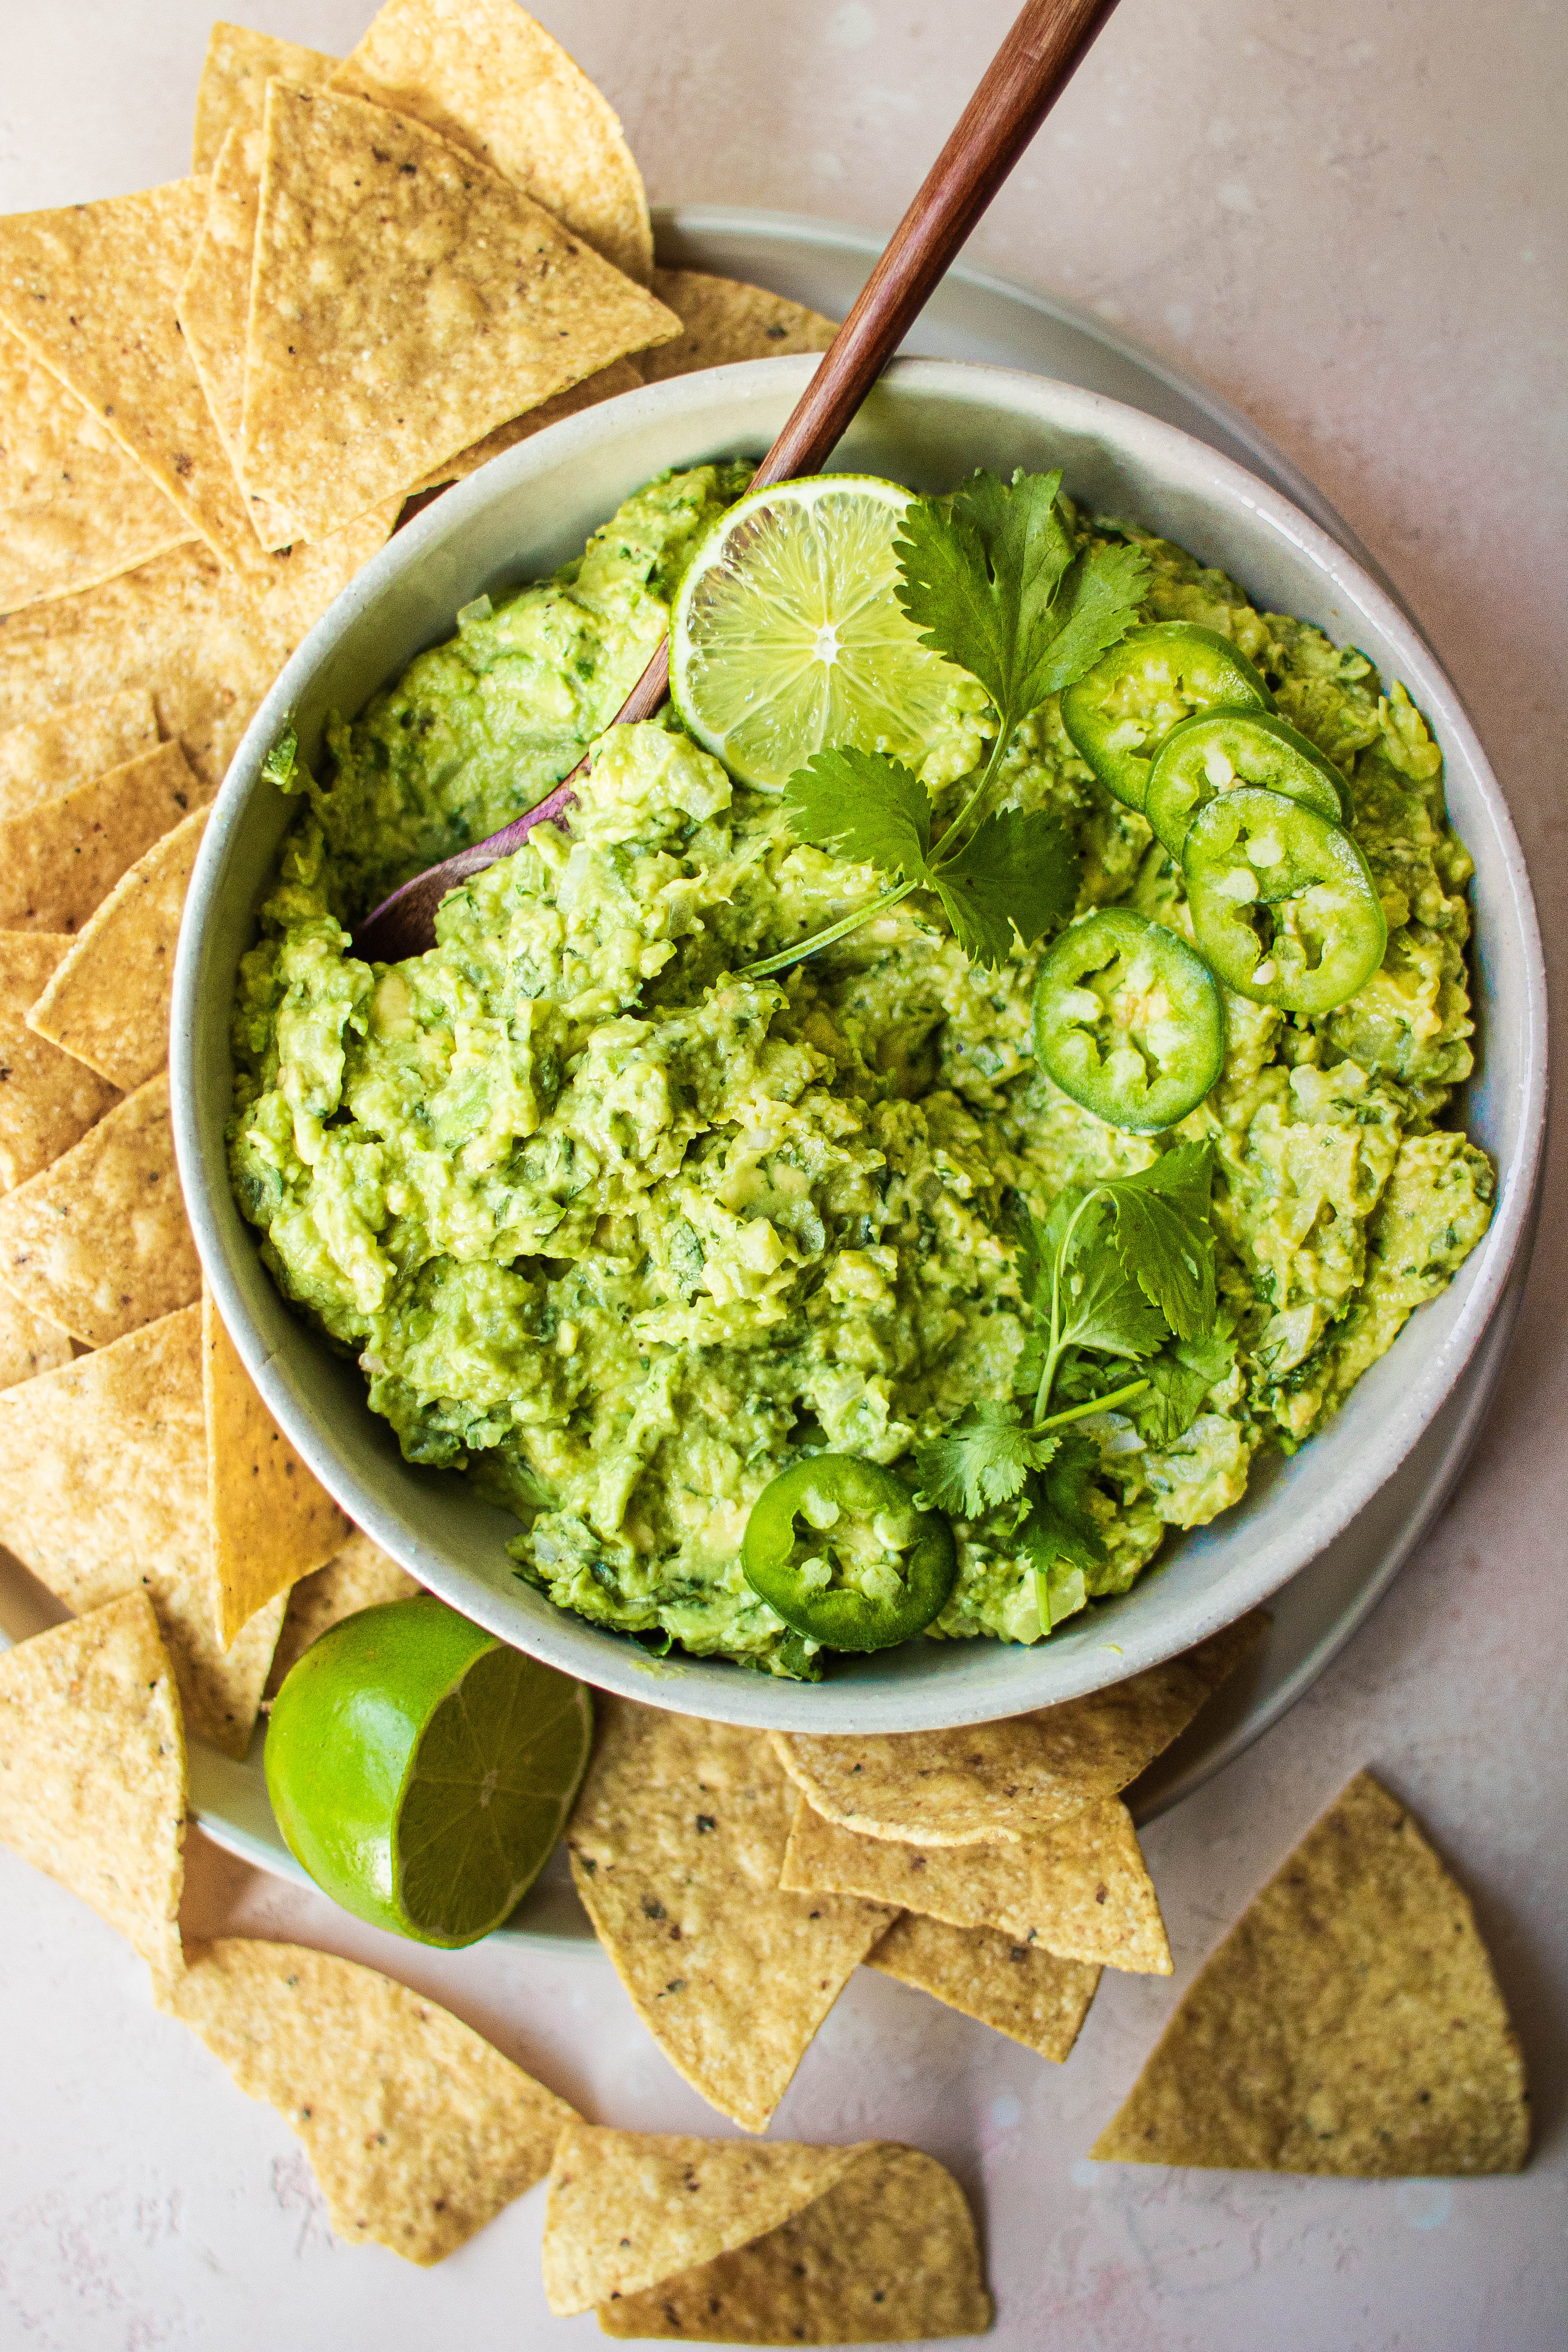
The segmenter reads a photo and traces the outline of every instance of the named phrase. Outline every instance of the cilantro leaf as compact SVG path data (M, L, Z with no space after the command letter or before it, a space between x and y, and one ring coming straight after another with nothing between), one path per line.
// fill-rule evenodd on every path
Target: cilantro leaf
M1151 1382L1149 1391L1122 1408L1148 1444L1159 1449L1174 1445L1196 1418L1208 1390L1227 1376L1234 1362L1237 1345L1234 1324L1229 1316L1220 1316L1212 1333L1196 1340L1178 1341L1139 1368Z
M1069 915L1077 898L1082 859L1058 818L1043 813L1026 814L1014 810L986 819L955 857L931 871L931 878L952 923L957 942L973 960L997 968L1014 954L1014 929L1026 948Z
M1166 1151L1148 1169L1130 1177L1107 1181L1099 1188L1110 1204L1114 1214L1114 1244L1124 1265L1180 1339L1195 1339L1214 1328L1216 1307L1215 1272L1210 1206L1214 1161L1209 1143L1184 1144Z
M1100 1196L1109 1186L1089 1191L1072 1187L1059 1196L1036 1242L1039 1270L1030 1305L1037 1325L1053 1329L1058 1349L1074 1346L1137 1360L1155 1353L1171 1336L1163 1314L1149 1298L1136 1271L1114 1241L1114 1213Z
M1108 1557L1089 1503L1092 1475L1100 1462L1099 1449L1093 1439L1078 1431L1066 1433L1040 1483L1040 1492L1021 1531L1021 1542L1036 1573L1042 1629L1048 1632L1052 1622L1049 1582L1063 1569L1075 1570L1086 1577Z
M1039 1436L1023 1425L1019 1408L1013 1404L986 1402L971 1406L949 1430L918 1448L915 1459L920 1489L931 1506L970 1519L1021 1493L1030 1472L1041 1468L1050 1461L1061 1442L1053 1433Z
M789 778L783 795L784 808L801 841L873 866L891 877L912 881L924 877L931 837L931 804L924 786L910 770L887 755L846 748L818 751Z
M1058 602L1065 617L1050 645L1042 675L1048 680L1047 691L1059 691L1081 677L1123 637L1147 592L1151 566L1140 550L1126 545L1096 547L1072 568Z

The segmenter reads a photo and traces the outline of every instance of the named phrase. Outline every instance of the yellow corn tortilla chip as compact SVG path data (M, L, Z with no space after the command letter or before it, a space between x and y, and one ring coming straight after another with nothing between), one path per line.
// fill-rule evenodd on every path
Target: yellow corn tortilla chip
M443 2260L548 2172L556 2139L575 2112L448 2012L365 1967L302 1947L226 1937L190 1950L185 1974L161 1992L160 2005L196 2032L247 2095L274 2105L303 2144L326 2201L333 2231L350 2245L374 2240L421 2266Z
M698 271L659 268L652 272L651 291L682 320L683 334L645 356L639 366L646 381L653 382L750 359L826 351L837 331L837 322L805 306L752 285Z
M196 532L226 564L257 561L255 535L178 325L174 308L206 215L207 182L195 177L136 194L54 211L0 217L0 318L40 362L69 388L174 505L185 533Z
M611 2337L784 2345L906 2342L985 2333L994 2314L984 2283L973 2218L958 2183L935 2159L912 2148L880 2142L866 2152L833 2189L767 2235L642 2292L597 2305L600 2327Z
M273 1657L265 1696L272 1697L303 1652L333 1624L363 1610L415 1596L423 1589L363 1532L354 1528L341 1550L324 1566L301 1578L289 1591L282 1629Z
M0 1656L0 1839L94 1908L135 1947L159 1979L174 1978L183 1967L178 1921L186 1808L186 1760L181 1712L173 1671L147 1595L132 1591L105 1606L35 1636Z
M676 319L499 175L426 129L358 99L330 96L275 81L269 85L247 347L241 467L247 488L283 507L309 539L323 537L376 501L407 490L442 460L622 356L678 331Z
M240 575L225 570L204 546L184 547L83 593L0 618L0 728L12 729L94 695L138 688L152 692L163 734L180 740L202 782L216 790L257 704L307 630L391 533L401 502L375 509L319 546L297 548Z
M879 1906L780 1890L779 1876L789 1832L794 1796L763 1736L605 1697L597 1706L599 1738L567 1834L574 1882L594 1925L644 2022L677 2070L714 2105L750 2130L763 2130L823 2019L891 1915Z
M1114 1798L1090 1804L1038 1839L1024 1844L922 1848L862 1835L825 1821L800 1799L780 1882L786 1887L843 1893L904 1907L956 1927L994 1928L1014 1942L1036 1942L1054 1955L1137 1972L1171 1973L1173 1963L1158 1902L1126 1807Z
M118 881L75 937L27 1016L29 1028L128 1093L161 1068L166 1061L174 962L184 902L209 810L204 805L162 836ZM138 983L127 1001L124 974L135 972Z
M816 1812L860 1833L931 1846L1020 1841L1040 1834L1094 1800L1117 1793L1175 1738L1260 1635L1267 1620L1254 1612L1175 1659L1085 1696L1026 1715L947 1731L888 1735L772 1734L780 1760Z
M9 1291L0 1285L0 1391L22 1383L42 1372L56 1370L75 1360L70 1335L55 1326L31 1315Z
M629 278L646 285L654 260L651 227L642 179L614 110L563 47L512 0L390 0L333 78L332 87L422 121L454 144L478 156Z
M300 535L285 511L247 489L241 474L246 352L263 142L259 113L253 128L234 127L225 138L212 170L206 215L175 307L180 328L258 542L267 550L286 547Z
M93 698L9 729L0 735L0 819L15 816L157 746L159 739L152 696L143 688Z
M1189 1989L1123 2105L1090 2151L1100 2160L1384 2178L1518 2171L1529 2152L1529 2109L1522 2056L1470 1905L1404 1806L1364 1770L1352 1780L1214 1953Z
M247 1623L300 1577L321 1568L341 1549L352 1527L272 1421L216 1311L210 1291L203 1289L203 1376L206 1429L215 1613L226 1648L234 1643Z
M0 933L0 1192L8 1192L61 1156L119 1099L116 1089L97 1074L28 1028L26 1016L71 944L68 937L36 933Z
M131 866L208 796L177 741L171 741L107 772L25 815L0 822L0 928L58 933L78 931Z
M193 1305L63 1368L0 1394L0 1538L57 1597L79 1614L142 1586L148 1591L177 1675L187 1729L232 1756L246 1753L283 1612L282 1597L257 1615L226 1654L212 1621L205 1435L202 1387L201 1308Z
M906 1911L868 1955L868 1965L994 2029L1056 2063L1065 2060L1073 2047L1102 1973L1098 1966L1056 1957L1038 1944L1019 1942L992 1928L957 1927Z
M225 139L231 130L260 131L268 80L278 77L302 85L325 85L340 61L304 46L220 21L213 26L197 89L193 138L193 174L212 173Z
M90 586L194 536L190 527L154 482L119 446L104 425L10 333L0 331L0 611L9 611Z
M167 1076L161 1074L127 1097L56 1162L0 1199L0 1284L27 1309L96 1349L192 1302L201 1295L201 1270L185 1216L174 1156Z
M552 424L621 394L640 388L643 381L638 363L624 359L615 361L592 377L545 402L525 415L510 420L437 467L414 488L416 493L465 478L483 464Z
M758 2145L684 2136L648 2135L592 2126L574 2119L563 2128L553 2154L542 2252L545 2292L552 2313L564 2317L601 2305L679 2274L774 2231L826 2193L878 2145L868 2141L838 2148L780 2141Z

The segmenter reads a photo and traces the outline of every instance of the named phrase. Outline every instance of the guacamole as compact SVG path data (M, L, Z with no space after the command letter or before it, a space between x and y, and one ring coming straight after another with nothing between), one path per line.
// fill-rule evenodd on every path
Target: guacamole
M1122 525L1079 525L1081 537L1133 540L1154 566L1142 618L1196 622L1233 641L1265 677L1281 713L1334 763L1389 926L1384 964L1352 1001L1310 1020L1227 993L1222 1077L1181 1126L1152 1139L1103 1125L1044 1075L1030 1047L1037 950L989 972L962 954L934 898L908 898L807 964L760 980L744 970L880 896L882 876L797 841L777 801L737 785L672 718L603 733L664 631L671 592L698 538L746 482L745 467L698 467L648 485L552 580L465 609L452 641L423 655L354 721L335 721L289 834L235 1005L234 1192L285 1295L359 1365L408 1459L459 1473L515 1517L518 1573L586 1619L784 1675L816 1672L813 1652L746 1580L741 1538L762 1488L815 1449L900 1468L977 1401L1008 1393L1026 1341L1009 1203L1045 1213L1065 1186L1148 1167L1172 1141L1212 1141L1222 1316L1162 1427L1111 1411L1082 1422L1099 1453L1088 1496L1103 1560L1052 1572L1050 1622L1134 1581L1171 1528L1199 1527L1242 1496L1254 1454L1307 1440L1483 1235L1494 1186L1487 1157L1441 1116L1471 1066L1466 851L1446 822L1440 754L1405 691L1304 622L1257 611L1229 579ZM1019 730L1008 751L1005 805L1059 814L1083 853L1080 908L1122 903L1191 938L1182 879L1140 814L1110 798L1070 744L1053 698ZM434 950L391 968L355 960L345 928L405 877L531 806L599 737L591 779L570 814L446 900ZM954 1523L959 1574L931 1635L1040 1639L1037 1583L1006 1508ZM985 697L956 674L950 708L930 732L921 778L944 813L984 751Z

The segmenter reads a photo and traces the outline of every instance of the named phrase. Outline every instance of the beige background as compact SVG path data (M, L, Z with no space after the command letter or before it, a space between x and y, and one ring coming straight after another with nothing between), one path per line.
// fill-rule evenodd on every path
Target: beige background
M1564 1659L1568 1446L1563 1406L1564 1234L1560 1135L1545 1228L1515 1359L1464 1486L1436 1534L1347 1654L1281 1727L1147 1840L1179 1961L1176 1985L1108 1977L1074 2058L1059 2070L886 1981L858 1978L810 2054L774 2128L800 2137L906 2137L952 2162L984 2211L1004 2352L1552 2352L1568 2340ZM1472 708L1525 836L1553 961L1563 939L1564 644L1568 644L1564 9L1531 0L1126 0L973 245L974 257L1073 299L1204 378L1254 415L1342 509L1413 602ZM537 2193L434 2274L331 2243L306 2165L280 2120L242 2100L202 2052L149 2010L138 1964L66 1895L0 1853L0 2345L92 2352L223 2345L225 2352L597 2343L593 2321L551 2322L537 2287ZM1366 1760L1415 1803L1473 1892L1530 2052L1541 2129L1535 2163L1518 2182L1362 2184L1090 2168L1082 2156L1202 1956L1343 1780ZM890 227L1007 22L1006 0L553 0L546 18L619 105L655 200L757 204ZM5 0L0 27L0 209L42 207L180 174L207 16L193 0ZM606 1965L514 1953L439 1957L382 1939L196 1845L187 1926L294 1935L370 1957L449 2002L599 2120L706 2131L713 2120L640 2034ZM326 49L350 47L365 19L358 0L271 0L252 21Z

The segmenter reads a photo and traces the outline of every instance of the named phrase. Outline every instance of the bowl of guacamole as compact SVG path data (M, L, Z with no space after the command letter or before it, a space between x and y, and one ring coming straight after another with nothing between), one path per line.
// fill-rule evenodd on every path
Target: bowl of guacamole
M1099 914L1191 939L1184 877L1142 811L1107 788L1049 695L1009 737L999 797L1009 820L1051 820L1074 863L1054 929L996 963L976 959L934 892L877 913L885 877L804 836L781 796L742 782L675 718L603 732L667 627L685 572L795 400L813 362L784 358L648 387L555 426L486 467L402 530L304 642L255 719L218 799L188 900L177 978L172 1070L181 1165L199 1249L226 1320L283 1430L356 1523L453 1606L552 1664L654 1704L776 1728L898 1730L978 1720L1056 1702L1156 1663L1265 1599L1347 1524L1418 1439L1479 1340L1527 1230L1544 1111L1543 999L1532 904L1505 804L1451 686L1406 618L1344 552L1273 492L1177 430L1076 388L955 362L899 362L871 398L834 463L939 499L974 474L1062 470L1077 550L1131 549L1142 565L1137 627L1219 640L1323 770L1382 909L1383 958L1351 999L1311 1017L1227 991L1203 1100L1155 1132L1110 1121L1046 1069L1037 1004L1052 940ZM535 805L603 734L577 804L447 901L430 952L388 967L353 954L353 925L403 879ZM934 1615L880 1647L837 1649L791 1596L826 1583L857 1478L865 1490L862 1594L918 1557ZM1042 1263L1074 1207L1099 1220L1131 1303L1083 1306L1054 1378L1049 1443L1019 1429L1041 1339ZM917 770L940 826L987 751L987 698L964 678L922 725ZM1209 1294L1186 1321L1156 1265L1178 1210L1200 1220ZM855 917L838 945L791 964L790 945Z

